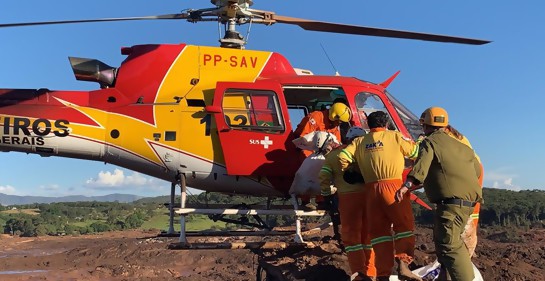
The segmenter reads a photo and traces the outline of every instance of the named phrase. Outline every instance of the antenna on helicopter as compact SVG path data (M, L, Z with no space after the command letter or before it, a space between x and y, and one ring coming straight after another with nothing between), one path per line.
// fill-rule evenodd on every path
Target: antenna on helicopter
M320 43L320 45L326 56L329 61L335 72L335 76L340 76L340 74L337 70L335 66L329 56L322 43Z

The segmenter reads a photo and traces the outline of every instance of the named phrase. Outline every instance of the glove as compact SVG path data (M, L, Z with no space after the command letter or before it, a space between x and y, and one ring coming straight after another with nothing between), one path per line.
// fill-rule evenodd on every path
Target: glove
M361 184L365 183L364 179L360 172L356 171L351 168L348 168L343 174L343 180L346 182L350 184Z

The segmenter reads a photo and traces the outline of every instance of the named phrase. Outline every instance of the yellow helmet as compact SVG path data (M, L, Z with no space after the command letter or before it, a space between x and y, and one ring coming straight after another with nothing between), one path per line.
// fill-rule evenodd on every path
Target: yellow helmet
M329 120L334 121L338 120L342 122L349 122L351 118L351 112L348 106L343 103L337 102L332 105L329 109Z
M430 107L423 112L421 116L421 123L437 127L446 127L448 124L448 115L446 110L440 107Z

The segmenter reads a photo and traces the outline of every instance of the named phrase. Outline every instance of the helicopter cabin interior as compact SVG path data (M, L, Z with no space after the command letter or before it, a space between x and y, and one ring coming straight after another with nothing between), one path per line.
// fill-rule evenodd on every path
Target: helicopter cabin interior
M280 133L286 130L288 119L282 117L281 103L278 94L270 90L242 89L226 89L223 95L222 107L226 123L233 129L274 133ZM346 96L341 87L294 85L284 85L283 90L283 95L288 108L289 120L292 132L305 116L313 111L328 109L335 101L342 100L347 101ZM364 129L368 131L367 116L371 113L377 111L383 111L390 114L382 100L377 95L366 92L362 92L355 95L356 115ZM411 113L403 107L401 111L396 105L396 109L403 117ZM393 123L391 129L397 129ZM410 120L412 116L403 119Z
M284 94L289 111L290 119L293 129L297 126L306 115L312 111L328 109L334 102L341 101L348 101L344 92L341 87L325 87L287 86L283 86ZM355 95L355 105L357 109L356 116L359 120L362 127L367 131L370 131L367 122L367 116L373 112L378 111L382 111L389 114L382 100L376 95L366 92L362 92ZM396 129L394 126L390 129Z

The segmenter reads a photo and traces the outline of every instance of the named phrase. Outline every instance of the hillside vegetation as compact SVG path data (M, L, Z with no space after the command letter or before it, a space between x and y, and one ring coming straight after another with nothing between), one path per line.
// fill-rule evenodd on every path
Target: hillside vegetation
M168 210L163 204L169 200L168 196L161 197L140 199L131 203L107 202L73 202L42 204L13 205L8 207L0 205L0 230L8 234L26 236L53 235L72 235L138 228L168 230ZM488 188L484 188L483 192L485 201L481 209L480 218L481 227L511 226L518 227L544 228L545 210L545 190L534 190L514 191ZM190 215L188 219L188 230L221 229L231 229L237 227L232 224L219 221L214 222L204 215ZM206 202L237 205L242 204L256 204L262 199L253 197L216 194L208 194ZM417 223L427 225L432 224L432 213L413 203L413 209ZM269 226L292 224L294 219L286 216L282 217L270 216L266 222ZM205 192L188 198L189 202L205 202ZM175 224L179 231L178 219L176 217ZM419 197L425 200L425 196L419 192ZM253 218L249 216L248 221L253 222Z

